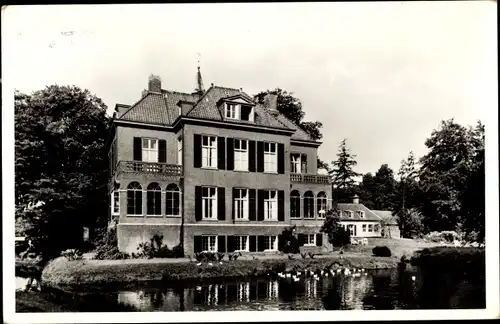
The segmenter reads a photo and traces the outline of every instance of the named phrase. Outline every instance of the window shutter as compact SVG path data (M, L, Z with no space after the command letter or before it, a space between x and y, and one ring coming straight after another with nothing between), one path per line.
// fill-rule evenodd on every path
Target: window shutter
M285 221L285 203L284 192L283 190L279 190L278 193L278 221Z
M202 187L200 186L195 186L195 220L197 221L201 221L202 217Z
M235 202L236 190L238 189L234 188L232 190L232 216L233 224L236 218L235 214L236 214L235 206Z
M305 243L305 235L303 234L298 234L298 236L299 246L303 246Z
M202 164L202 153L201 155L202 147L202 142L201 135L197 134L194 134L194 144L193 148L194 152L193 157L193 166L196 168L200 168Z
M197 253L201 252L202 250L202 237L200 236L194 236L194 252Z
M142 161L142 138L138 137L134 137L133 142L133 160L136 161Z
M249 141L249 171L251 172L255 172L256 170L256 142L254 141Z
M257 251L260 252L264 251L265 249L265 237L263 236L258 236L257 239Z
M317 233L319 234L316 234L316 246L323 246L323 235L321 233Z
M307 174L307 154L302 154L301 157L301 173L306 174Z
M159 140L159 149L158 162L161 163L166 163L167 159L166 152L167 154L166 147L166 140Z
M235 251L235 241L234 243L235 237L233 236L227 236L227 252L230 253Z
M255 221L256 219L256 190L254 189L249 189L249 220L251 221Z
M217 151L218 161L217 165L218 169L223 170L224 170L226 165L225 160L225 153L226 149L225 144L225 138L223 137L217 137Z
M234 139L232 138L227 138L227 170L233 170L234 168Z
M257 172L264 172L264 143L259 141L258 143L257 141Z
M218 236L217 240L218 242L217 251L221 253L225 253L226 251L226 236Z
M218 208L217 212L218 220L224 220L226 219L225 210L225 188L223 187L218 187L217 190L217 200Z
M257 220L259 221L263 221L264 219L264 190L258 190L257 205Z
M256 236L249 236L249 251L251 252L255 252L257 251L256 246Z
M278 143L278 148L277 152L278 156L277 155L277 160L278 166L277 164L278 173L280 174L284 174L285 172L285 161L284 144L282 143Z

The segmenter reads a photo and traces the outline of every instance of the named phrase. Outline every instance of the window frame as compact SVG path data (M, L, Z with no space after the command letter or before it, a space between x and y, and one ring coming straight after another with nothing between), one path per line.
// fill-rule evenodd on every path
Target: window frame
M249 144L247 139L244 139L234 138L233 144L233 148L234 156L233 154L234 161L233 170L236 171L248 171L249 169ZM245 143L245 150L241 149L243 143ZM236 148L237 143L238 142L240 147ZM240 167L243 165L242 161L247 163L244 163L244 167ZM239 154L236 153L238 152ZM237 158L238 155L238 160ZM245 158L240 158L243 157Z
M303 218L306 219L313 219L316 217L315 206L315 198L314 193L310 190L309 190L304 193L303 199L304 211ZM309 217L306 211L306 207L308 207L307 210L310 214ZM307 194L311 194L310 196Z
M278 219L278 190L277 190L271 189L273 190L264 190L264 220L267 221L277 221ZM274 193L274 198L270 198L272 197L272 193ZM268 216L271 215L271 217Z
M316 211L317 217L322 219L326 218L326 214L328 207L328 197L327 195L323 190L316 195ZM323 213L323 215L319 212L322 210L324 210L325 213ZM324 207L324 209L320 209L323 205Z
M273 252L278 251L278 236L274 235L267 235L265 236L264 237L264 243L265 245L264 252ZM272 241L273 245L271 249L268 249L268 247L270 247ZM274 238L274 241L271 239Z
M239 197L234 196L236 197L233 198L234 202L235 221L236 220L238 221L249 220L249 190L246 188L235 188L235 192L239 192ZM241 210L243 215L242 217L238 217L239 215L239 211ZM242 198L243 194L240 194L244 192L244 198ZM240 209L240 204L242 205Z
M113 190L111 193L111 215L116 216L116 215L120 215L120 190ZM117 198L117 199L116 203L115 201L115 194ZM117 211L114 210L117 209Z
M293 190L290 194L290 218L293 219L300 219L301 217L301 199L300 192L297 190ZM294 199L298 201L298 205L297 206L293 206L292 199ZM295 217L294 213L292 212L297 211L298 211L298 216Z
M166 187L165 194L165 215L168 217L180 217L181 215L181 194L179 186L176 184L170 184ZM175 202L177 198L178 200L178 214L171 214L169 213L169 209L175 211L176 207L175 206ZM172 198L170 200L168 194L172 194ZM172 205L168 206L169 205L169 201L171 201ZM172 190L174 185L176 190Z
M361 210L359 210L355 212L358 214L356 215L363 219L365 218L365 212Z
M316 234L304 234L305 238L305 242L304 246L316 246ZM312 238L312 244L311 241L311 236Z
M202 196L201 194L202 199L201 204L202 202L202 220L217 220L218 202L218 192L217 187L209 186L202 186ZM211 217L206 217L207 210L206 212L205 208L206 204L205 201L210 201L211 203L210 202ZM215 190L214 191L214 196L205 196L204 190L208 188L208 194L211 195L211 189Z
M278 143L276 142L263 142L264 166L264 173L277 173L278 171ZM266 145L268 146L268 150L266 152ZM274 147L274 152L272 152L272 147ZM268 167L273 165L273 168Z
M141 152L142 162L153 163L158 163L159 161L159 139L157 138L143 137L141 139ZM155 153L156 155L156 159L151 159L150 153ZM145 140L148 144L148 147L144 147ZM156 143L155 148L152 148L152 144L154 141L155 145Z
M301 158L302 154L298 153L291 153L290 156L291 160L291 164L292 168L290 171L291 173L296 174L301 174ZM298 157L298 159L294 161L294 157Z
M182 166L183 164L183 137L181 136L180 135L177 139L177 164Z
M201 135L201 167L209 169L217 169L218 161L218 145L217 136L213 135ZM213 146L210 145L211 139L214 139ZM204 139L207 138L207 145L204 144ZM204 158L204 154L206 155Z
M362 224L362 232L367 232L367 224Z
M239 118L239 105L235 103L229 103L229 102L225 104L225 118L230 119L238 120ZM231 116L228 116L228 112L229 114ZM234 111L231 109L234 108Z
M162 216L162 190L160 185L156 182L152 182L147 186L146 191L146 216L156 217L161 216ZM153 200L152 203L153 213L149 213L150 211L150 194L154 194L152 196ZM149 189L154 185L158 186L157 187L153 189ZM159 199L158 206L156 200L158 197ZM159 207L159 211L157 211L157 207ZM155 213L155 212L159 212L160 213Z
M216 235L201 235L201 240L202 240L201 244L201 248L202 252L218 252L218 236ZM210 248L211 244L211 238L215 238L214 245L213 244L214 248L212 251ZM205 243L205 240L209 240L206 242L207 244L207 250L204 249Z
M129 183L126 190L127 192L127 216L133 217L136 216L143 216L144 214L144 210L143 205L144 201L142 185L138 182L134 181ZM132 210L133 208L134 212L138 209L136 203L137 205L136 199L138 193L140 195L141 199L140 209L141 213L129 213L129 208L130 198L128 193L133 192L134 195L132 199L133 199L133 205ZM137 183L138 187L132 188L132 184L136 185Z
M247 235L234 235L235 241L235 245L237 241L237 245L241 248L239 249L235 247L235 252L249 252L249 236ZM241 249L242 245L242 241L243 237L245 240L244 245L245 245L244 249Z
M373 233L374 232L373 228L373 224L368 224L368 231L369 233Z

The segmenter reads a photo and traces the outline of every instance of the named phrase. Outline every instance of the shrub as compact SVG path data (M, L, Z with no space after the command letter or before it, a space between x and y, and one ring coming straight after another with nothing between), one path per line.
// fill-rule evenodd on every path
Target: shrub
M298 240L293 233L296 226L292 226L294 227L285 228L278 238L278 250L283 252L286 253L299 253L300 251L300 245Z
M116 229L111 229L109 230L105 228L96 231L96 238L93 243L97 247L96 252L95 259L102 260L115 260L126 259L130 258L130 254L119 251L117 244L118 244L117 240Z
M343 228L340 224L340 218L339 214L337 210L329 210L326 215L325 221L320 231L326 233L328 237L329 242L335 247L343 246L350 244L350 235L349 231Z
M454 231L450 231L436 232L437 231L429 233L424 238L428 241L439 243L452 243L456 240L460 240L460 238L459 234Z
M69 249L62 252L61 251L61 256L65 257L67 260L71 261L75 260L79 260L83 259L83 253L80 251L76 249Z
M372 249L372 252L374 256L385 257L389 257L392 255L390 249L386 246L377 246Z
M137 254L133 254L133 257L140 258L179 258L184 257L184 253L183 248L179 245L175 246L172 250L168 248L168 246L163 244L163 235L155 234L150 240L149 242L144 242L139 244L137 248L138 252Z

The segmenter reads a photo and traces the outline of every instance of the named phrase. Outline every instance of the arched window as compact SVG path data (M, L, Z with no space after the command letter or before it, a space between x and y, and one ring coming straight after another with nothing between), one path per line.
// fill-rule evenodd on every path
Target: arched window
M175 184L171 184L167 186L166 193L166 215L169 216L180 216L180 192L179 187Z
M307 191L304 195L304 218L314 218L314 194L311 192L313 191Z
M291 192L290 197L290 210L291 214L290 217L293 218L300 218L300 195L299 191L295 190Z
M132 182L128 185L127 190L127 214L130 215L142 215L142 189L141 185L137 182Z
M147 215L161 215L161 188L159 184L157 183L152 183L148 185L147 190Z
M325 217L327 209L327 196L325 192L319 192L317 196L317 213L318 217L323 218Z

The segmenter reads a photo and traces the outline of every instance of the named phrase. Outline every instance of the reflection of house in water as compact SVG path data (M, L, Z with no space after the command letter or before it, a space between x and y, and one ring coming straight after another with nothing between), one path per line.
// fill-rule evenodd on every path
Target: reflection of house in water
M274 280L275 281L269 281L268 284L268 299L277 299L279 294L278 281Z
M118 293L118 303L126 305L132 306L143 311L147 311L153 309L151 301L148 297L147 299L144 291L141 290L136 292L123 291Z
M308 298L316 298L317 296L317 290L318 282L315 280L311 278L310 279L305 281L305 296Z
M373 283L371 279L367 276L363 276L357 277L347 276L343 279L341 284L342 288L340 291L342 308L355 309L363 309L363 300L366 295L369 294L373 287Z

